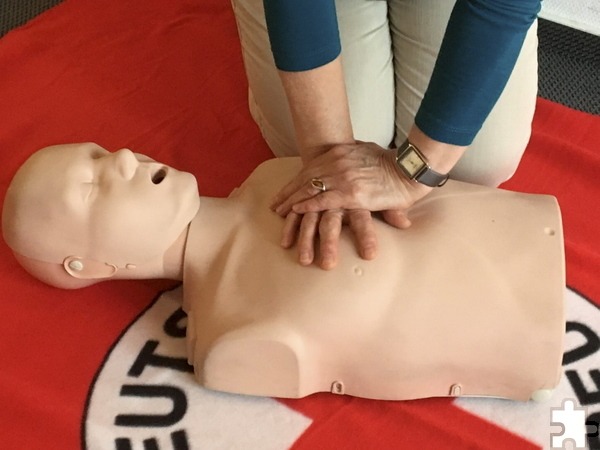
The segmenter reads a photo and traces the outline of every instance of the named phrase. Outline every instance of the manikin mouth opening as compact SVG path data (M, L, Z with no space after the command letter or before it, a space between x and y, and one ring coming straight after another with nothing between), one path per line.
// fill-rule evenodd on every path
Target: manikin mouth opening
M161 168L156 172L152 175L151 179L154 184L156 185L160 184L166 177L167 173L167 171L165 167Z

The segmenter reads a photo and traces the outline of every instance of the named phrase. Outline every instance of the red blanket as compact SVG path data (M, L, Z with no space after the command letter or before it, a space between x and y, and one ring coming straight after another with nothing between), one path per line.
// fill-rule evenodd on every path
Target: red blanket
M213 393L194 385L181 361L185 353L182 331L185 324L177 305L178 290L159 293L175 285L165 282L110 282L75 292L49 288L32 279L16 264L4 242L0 244L1 325L0 354L0 447L6 449L137 448L344 449L388 448L513 449L560 446L566 436L580 437L572 426L550 425L564 416L551 413L567 399L585 411L591 448L600 448L593 424L600 421L600 236L596 231L600 222L600 153L600 118L539 99L533 137L516 176L503 187L519 191L547 193L557 196L563 212L567 265L567 339L565 345L564 377L552 400L544 405L479 399L433 399L405 402L374 401L323 394L289 402ZM248 112L245 81L234 19L228 3L221 0L68 0L0 39L0 199L17 167L37 148L56 143L94 141L112 150L127 147L197 175L202 195L225 196L260 162L271 156Z

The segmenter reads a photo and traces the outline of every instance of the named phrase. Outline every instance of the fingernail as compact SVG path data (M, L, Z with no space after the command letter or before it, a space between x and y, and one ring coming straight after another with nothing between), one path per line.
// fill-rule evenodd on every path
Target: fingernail
M325 269L329 269L333 267L334 263L334 261L332 257L324 257L322 261L322 268Z
M299 257L299 260L300 264L305 265L307 265L311 263L312 261L310 254L307 252L302 252Z

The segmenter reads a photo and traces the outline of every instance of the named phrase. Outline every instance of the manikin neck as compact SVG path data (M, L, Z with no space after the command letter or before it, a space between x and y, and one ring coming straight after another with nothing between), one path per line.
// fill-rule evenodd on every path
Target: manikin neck
M189 225L188 225L173 244L166 250L164 254L145 262L142 264L130 263L125 265L125 267L119 267L116 273L110 278L127 280L140 279L168 279L181 281L183 278L183 257L185 249L185 243L188 235Z
M185 249L188 235L189 233L189 223L177 239L165 253L163 256L163 262L162 264L164 273L163 278L183 281L183 269Z
M215 259L220 257L236 234L240 226L248 216L247 207L248 203L239 201L239 197L224 198L201 197L200 207L196 215L190 224L184 250L184 272L188 258L207 267L211 267Z
M197 213L192 222L198 220L201 215L204 228L213 243L220 240L222 237L224 240L229 233L229 229L235 225L230 221L231 214L238 210L236 206L236 202L228 198L221 198L201 197L200 206ZM151 263L142 269L140 273L145 278L161 278L182 281L184 266L186 247L191 225L189 223L174 243L170 246L156 265ZM220 248L220 243L216 245Z

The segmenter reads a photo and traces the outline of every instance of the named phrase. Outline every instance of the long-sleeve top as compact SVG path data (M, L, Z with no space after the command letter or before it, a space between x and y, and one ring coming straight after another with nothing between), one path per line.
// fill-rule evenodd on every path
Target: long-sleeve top
M416 125L428 136L439 141L457 145L469 145L472 141L498 99L505 86L515 64L527 32L540 10L541 0L457 0L449 21L431 79L415 119ZM334 0L264 0L265 12L271 47L277 68L283 71L303 71L322 66L335 59L341 52L341 46Z

